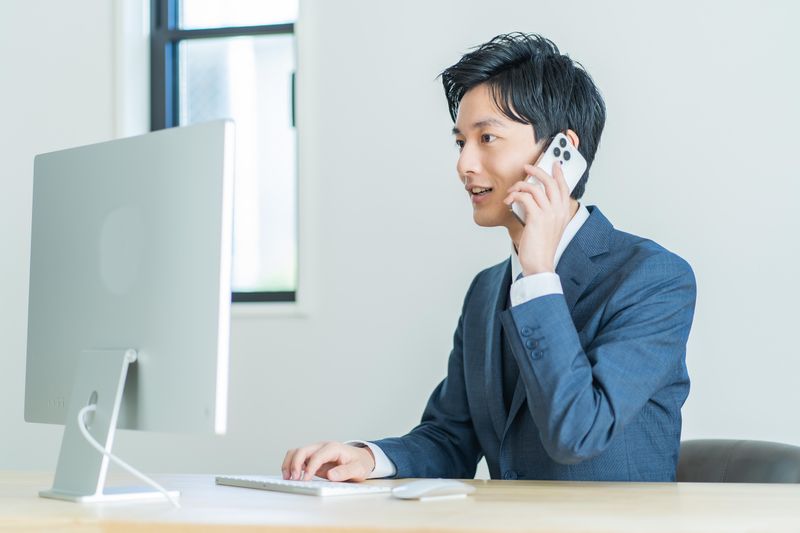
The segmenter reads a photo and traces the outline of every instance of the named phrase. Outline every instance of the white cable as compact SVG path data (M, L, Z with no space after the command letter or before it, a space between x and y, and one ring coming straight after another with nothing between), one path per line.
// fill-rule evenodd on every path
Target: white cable
M92 411L96 411L96 405L88 405L81 409L78 415L78 424L81 432L86 440L99 452L133 475L151 486L163 494L174 507L180 508L180 504L166 489L150 478L111 453L103 448L89 432L86 426L85 417L86 413Z

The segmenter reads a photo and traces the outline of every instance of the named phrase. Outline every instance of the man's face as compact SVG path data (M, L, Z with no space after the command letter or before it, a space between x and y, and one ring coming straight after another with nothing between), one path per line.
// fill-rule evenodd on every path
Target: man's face
M543 147L535 144L533 127L509 119L497 108L486 85L481 84L468 91L461 100L453 131L460 153L457 164L458 177L465 186L472 203L474 221L481 226L504 226L508 228L519 225L509 208L503 201L510 186L526 177L523 165L535 163Z

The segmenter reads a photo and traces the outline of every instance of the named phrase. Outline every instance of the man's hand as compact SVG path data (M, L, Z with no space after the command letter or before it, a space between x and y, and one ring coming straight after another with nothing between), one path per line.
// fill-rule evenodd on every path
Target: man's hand
M322 442L305 447L289 450L286 455L282 465L282 474L284 479L299 480L311 480L314 475L326 478L332 481L363 481L374 470L375 464L374 456L368 447L358 447L338 442Z
M571 199L569 190L559 163L554 162L552 176L541 169L532 165L524 165L526 174L537 178L541 185L533 185L523 181L515 183L509 190L504 202L509 206L515 201L524 208L526 223L518 243L518 255L525 276L529 275L555 271L554 259L557 248L565 229L575 212L578 203Z

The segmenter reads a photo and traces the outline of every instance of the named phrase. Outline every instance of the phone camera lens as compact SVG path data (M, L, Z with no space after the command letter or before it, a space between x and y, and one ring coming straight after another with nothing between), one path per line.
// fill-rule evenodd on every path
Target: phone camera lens
M553 152L556 157L560 156L561 152L561 150L557 147L555 147Z
M563 139L560 139L559 143L562 148L566 147L567 143L566 139L562 138Z
M569 151L564 151L564 159L568 161L570 159L571 155Z

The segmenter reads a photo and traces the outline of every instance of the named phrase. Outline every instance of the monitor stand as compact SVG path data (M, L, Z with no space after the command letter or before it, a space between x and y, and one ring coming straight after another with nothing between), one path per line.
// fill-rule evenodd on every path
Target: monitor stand
M124 387L129 366L137 360L136 350L120 350L83 351L77 369L71 398L68 407L64 433L52 489L38 493L42 497L84 503L164 499L163 494L148 487L105 487L109 459L90 445L83 436L78 425L78 413L88 405L96 404L96 411L88 413L86 417L88 431L107 451L111 451L121 404ZM170 491L171 496L177 497L179 493Z

